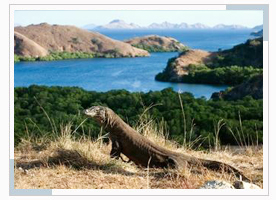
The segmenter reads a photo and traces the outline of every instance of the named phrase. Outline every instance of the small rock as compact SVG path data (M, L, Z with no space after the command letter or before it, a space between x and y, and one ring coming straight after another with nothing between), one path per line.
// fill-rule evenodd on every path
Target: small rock
M212 180L213 181L208 181L204 183L205 184L198 189L235 189L232 184L228 183L224 181Z

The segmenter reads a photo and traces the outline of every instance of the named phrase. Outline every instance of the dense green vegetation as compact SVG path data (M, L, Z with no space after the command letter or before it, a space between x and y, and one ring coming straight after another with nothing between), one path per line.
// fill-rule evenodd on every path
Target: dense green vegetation
M244 81L243 83L231 88L227 88L227 90L214 93L213 93L211 98L214 99L234 100L241 99L249 95L255 99L263 99L263 74L259 74L259 75L254 76L248 80Z
M240 100L234 101L225 101L221 100L215 101L202 98L195 99L191 93L184 93L180 95L171 89L165 89L160 91L144 93L140 92L131 93L124 90L109 91L104 93L100 92L86 91L80 88L74 87L56 87L36 86L34 85L29 87L21 87L15 88L14 97L14 104L15 108L14 121L15 144L19 143L21 138L31 134L38 137L47 134L49 137L61 132L61 126L70 122L73 126L73 131L84 120L84 116L81 114L82 110L93 105L102 105L110 107L112 109L129 124L134 125L139 121L139 117L146 107L154 105L148 113L154 120L167 125L159 126L167 130L169 134L169 139L173 139L182 144L183 140L184 130L186 130L187 141L194 140L199 137L202 139L197 142L202 142L206 146L214 144L214 133L219 121L222 119L226 124L221 128L219 136L222 144L237 144L230 130L236 135L238 141L256 142L258 137L259 142L262 143L263 111L263 100L255 100L250 97L246 97ZM94 121L89 119L77 130L76 137L85 134L91 137L95 137L100 133L100 128ZM185 123L179 99L180 97L183 104L185 116Z
M249 40L246 43L237 45L230 49L216 52L210 61L204 65L194 65L184 66L188 74L181 77L174 78L172 72L176 65L175 60L178 58L176 57L169 59L166 67L163 72L156 75L155 79L159 81L181 82L186 83L218 84L236 85L241 83L258 74L262 74L263 60L263 37L255 39Z
M234 66L226 67L219 67L212 69L204 65L190 65L186 68L189 72L189 74L182 77L180 81L181 82L187 83L212 84L218 84L235 85L240 84L245 81L256 75L261 74L263 70L259 68L255 68L251 66L247 67ZM159 81L165 81L169 79L170 78L168 73L164 72L157 74L155 78ZM170 62L172 63L172 59Z
M185 45L182 49L178 49L172 45L173 46L167 47L165 47L161 45L150 45L144 44L140 43L142 44L132 44L132 46L145 50L149 52L180 52L187 51L188 49L187 45L186 47Z
M26 61L30 61L28 62L32 61L36 61L36 58L32 57L28 57L20 56L16 54L14 54L14 62Z
M14 62L25 61L50 61L57 60L76 59L97 58L115 58L122 57L119 53L117 49L116 49L103 53L96 53L78 52L65 52L67 51L61 52L52 52L48 55L44 57L28 57L20 56L15 54L14 57Z
M237 45L232 48L228 50L218 51L217 53L218 55L211 61L213 62L208 65L208 67L212 68L228 66L234 65L241 66L251 66L259 68L263 68L263 37L249 40L248 39L246 43Z

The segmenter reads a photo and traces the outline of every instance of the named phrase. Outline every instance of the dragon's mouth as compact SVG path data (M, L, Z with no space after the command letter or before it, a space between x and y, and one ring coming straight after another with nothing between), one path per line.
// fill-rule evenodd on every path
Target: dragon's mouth
M93 107L83 110L83 114L94 119L100 123L102 124L105 123L105 117L106 113L105 109L99 106L93 106Z
M96 112L94 112L89 109L85 109L84 111L83 109L83 114L87 115L88 116L92 117L96 116Z

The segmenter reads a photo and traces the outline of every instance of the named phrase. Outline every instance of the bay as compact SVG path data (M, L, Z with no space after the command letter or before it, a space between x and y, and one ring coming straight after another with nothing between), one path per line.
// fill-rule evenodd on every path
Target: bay
M125 89L131 92L138 91L146 92L151 91L158 91L170 87L177 91L192 93L196 97L201 97L210 98L211 93L226 89L227 86L210 85L200 84L193 84L173 83L159 82L154 80L155 75L163 70L166 66L168 59L179 55L175 52L167 53L151 53L151 57L123 58L102 58L86 59L68 60L44 62L19 62L14 65L14 87L24 86L28 86L33 84L51 86L78 86L90 91L97 91L104 92L116 89ZM198 48L210 51L214 51L220 48L225 49L230 48L237 44L244 42L249 38L249 31L205 31L172 31L148 30L144 31L140 30L138 31L103 31L102 33L114 39L123 40L134 37L152 34L164 35L173 37L184 43L192 48Z

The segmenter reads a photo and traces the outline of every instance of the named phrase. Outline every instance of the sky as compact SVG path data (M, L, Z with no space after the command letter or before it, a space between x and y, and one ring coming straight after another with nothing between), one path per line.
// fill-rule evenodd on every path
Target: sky
M102 25L106 24L115 19L123 20L128 23L134 23L143 26L147 26L153 23L161 23L165 21L178 24L184 22L190 24L201 23L210 26L214 26L218 24L224 24L229 25L236 24L246 26L251 28L252 27L263 24L263 11L232 11L228 10L222 11L125 11L85 11L42 11L15 11L14 22L17 25L25 26L31 24L37 24L45 22L50 24L69 25L74 25L80 27L89 24Z

